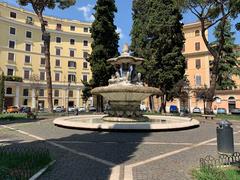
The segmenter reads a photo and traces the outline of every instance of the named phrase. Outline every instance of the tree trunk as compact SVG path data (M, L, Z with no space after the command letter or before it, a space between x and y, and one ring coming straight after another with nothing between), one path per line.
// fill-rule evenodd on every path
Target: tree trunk
M166 112L166 97L167 96L163 95L161 97L161 102L160 113L162 113L162 110L165 114Z
M0 77L0 115L3 111L4 103L4 93L5 95L4 90L5 90L4 85L4 75L2 72L2 75Z
M52 85L51 72L50 55L50 32L49 34L46 30L45 23L43 17L41 13L37 13L39 20L41 24L41 28L42 34L44 45L45 62L46 78L47 84L47 88L48 110L49 112L53 112L53 108L52 91Z

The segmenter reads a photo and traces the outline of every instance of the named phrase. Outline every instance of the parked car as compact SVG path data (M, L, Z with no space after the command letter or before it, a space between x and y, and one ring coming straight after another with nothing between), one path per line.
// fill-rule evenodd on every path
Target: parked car
M74 112L76 108L77 107L68 107L68 112Z
M217 114L227 114L227 112L225 108L218 108L217 110Z
M170 113L178 113L178 107L174 105L171 105L170 108Z
M30 113L31 111L31 107L21 107L19 110L19 112L24 113Z
M90 106L89 109L90 112L95 112L96 110L97 109L93 106Z
M140 104L140 110L146 112L147 110L146 106L144 104Z
M231 114L236 114L240 115L240 108L236 108L231 110Z
M86 112L86 108L84 107L79 107L78 110L80 112Z
M53 108L53 111L56 112L64 112L65 110L63 106L57 106Z
M18 107L16 106L11 106L7 107L7 112L10 113L18 113L19 111Z
M201 109L199 107L195 107L192 112L195 113L201 113Z

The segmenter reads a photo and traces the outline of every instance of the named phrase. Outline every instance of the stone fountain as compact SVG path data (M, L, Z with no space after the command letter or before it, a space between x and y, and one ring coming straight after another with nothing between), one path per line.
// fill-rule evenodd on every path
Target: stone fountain
M141 80L141 74L136 71L136 66L143 63L144 59L131 56L129 53L128 45L125 45L122 54L118 57L107 60L115 67L116 73L109 80L109 85L102 87L98 87L92 90L92 94L97 95L102 95L108 102L108 115L84 115L64 117L57 118L52 122L56 125L61 127L72 128L86 129L97 130L142 130L146 131L159 130L170 130L187 128L199 126L199 121L188 117L171 116L151 115L143 115L140 109L140 105L141 101L148 97L152 95L160 95L161 91L156 88L144 86Z
M109 81L109 85L102 87L98 87L92 90L92 95L101 95L107 100L109 104L107 112L108 112L108 116L103 117L103 120L108 121L117 121L128 122L135 121L133 122L140 121L147 121L148 119L147 117L142 115L140 108L141 101L152 95L160 95L161 91L156 88L144 86L141 80L141 74L136 71L136 66L143 63L144 59L134 57L129 55L129 49L127 44L125 44L123 50L122 54L118 57L107 60L110 63L115 67L116 72Z

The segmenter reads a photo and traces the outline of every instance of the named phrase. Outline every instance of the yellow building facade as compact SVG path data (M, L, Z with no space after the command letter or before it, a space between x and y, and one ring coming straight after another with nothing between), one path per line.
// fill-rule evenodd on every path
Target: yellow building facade
M34 13L18 8L11 6L6 3L0 3L0 72L2 71L7 77L5 84L5 106L11 105L36 107L36 96L38 96L38 106L41 108L47 108L48 106L47 100L46 77L44 51L42 38L42 34L40 30L40 24L37 17ZM89 63L86 61L86 57L91 53L91 36L90 31L91 23L87 23L74 20L61 19L49 16L45 16L45 20L47 25L47 30L51 35L50 51L51 57L51 70L53 89L53 96L54 106L62 106L66 107L71 106L75 106L79 107L84 105L83 104L81 96L83 87L82 80L89 81L91 77L91 72Z
M210 83L210 62L213 58L205 45L203 40L201 36L201 26L200 22L193 23L184 25L183 30L185 38L185 42L183 50L183 54L186 59L186 69L185 74L189 80L190 86L188 90L189 99L187 105L188 110L192 112L195 107L199 107L203 113L204 106L203 101L196 97L194 89L200 88L209 87ZM213 103L213 110L217 110L219 108L225 108L229 112L235 108L240 108L240 81L239 77L233 77L236 83L237 87L235 90L221 91L216 91L216 95L215 99L216 99ZM180 109L182 108L182 104L179 99L175 99L171 102L168 102L166 108L168 112L171 105L176 105ZM160 100L155 98L154 103L154 109L158 111L160 104ZM146 101L146 106L150 107L149 101ZM206 32L206 36L208 37L208 32ZM240 49L236 49L239 51Z

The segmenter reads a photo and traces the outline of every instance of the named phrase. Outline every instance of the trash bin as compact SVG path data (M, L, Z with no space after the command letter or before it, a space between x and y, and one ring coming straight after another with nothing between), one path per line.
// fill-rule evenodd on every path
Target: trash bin
M217 132L217 149L220 154L233 154L234 152L234 145L233 132L233 128L231 127L232 123L226 120L224 120L217 123L219 125L216 130Z

